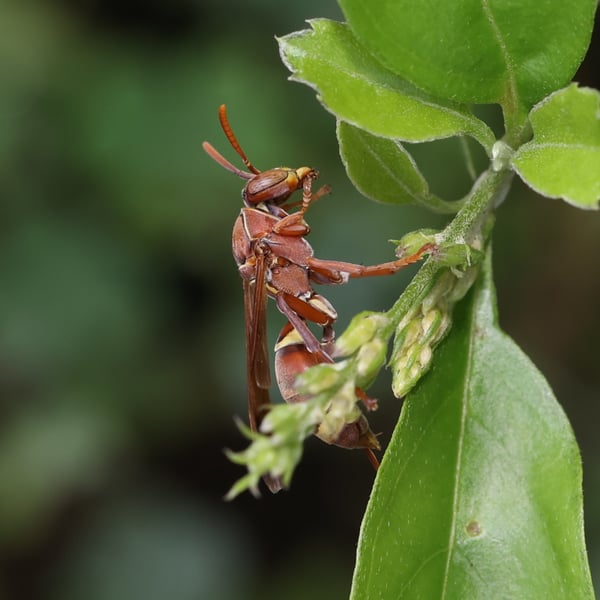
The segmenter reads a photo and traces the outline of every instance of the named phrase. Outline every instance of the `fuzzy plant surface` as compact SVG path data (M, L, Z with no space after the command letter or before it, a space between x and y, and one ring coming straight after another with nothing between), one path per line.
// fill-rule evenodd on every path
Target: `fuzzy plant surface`
M394 395L405 398L400 419L381 463L361 529L351 596L355 600L414 598L594 598L584 539L581 460L571 426L542 374L498 325L491 255L494 219L516 175L543 197L559 198L580 209L597 209L600 198L600 92L570 82L590 45L596 0L457 0L450 2L395 0L339 0L347 22L311 19L310 28L278 39L281 56L293 79L313 87L324 108L335 115L341 156L349 178L363 195L380 202L418 205L449 216L443 231L418 230L396 242L399 257L431 244L430 256L388 312L358 314L336 343L337 363L314 366L297 379L298 390L308 398L305 403L275 406L264 419L261 433L247 432L253 443L246 450L229 456L248 468L248 474L233 486L230 498L247 489L255 491L262 476L278 477L289 486L306 437L319 425L335 432L357 418L356 387L367 388L384 365L392 370ZM489 161L486 169L475 176L472 188L462 200L452 201L433 194L404 141L413 144L456 136L482 147ZM499 104L505 122L500 139L472 108L484 104Z

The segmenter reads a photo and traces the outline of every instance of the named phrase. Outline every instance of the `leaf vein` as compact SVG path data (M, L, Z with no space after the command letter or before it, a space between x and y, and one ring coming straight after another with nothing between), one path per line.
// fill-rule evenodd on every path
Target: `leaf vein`
M503 35L492 11L490 4L490 0L481 0L481 4L486 18L492 29L500 50L506 68L507 78L507 88L508 96L512 99L512 103L514 107L518 106L519 100L518 88L516 78L515 68L509 52Z
M460 491L460 481L462 473L462 463L467 415L470 395L470 384L473 368L473 361L474 347L473 322L471 322L469 340L469 344L462 396L462 408L460 418L460 425L458 441L454 489L452 503L452 516L449 535L447 559L443 576L443 585L441 595L442 599L447 597L450 567L453 555L453 550L456 538L457 518L458 507Z
M357 71L350 70L331 60L327 60L321 55L311 55L311 53L297 49L297 57L304 59L311 59L320 64L324 67L351 80L359 81L367 85L372 92L377 95L383 91L394 94L399 97L455 118L463 123L465 128L464 133L471 133L473 130L471 119L460 110L428 100L424 97L420 97L408 93L392 83L386 82L381 79L375 79ZM319 89L319 84L306 81L300 75L299 79ZM290 69L293 73L298 73L298 69Z

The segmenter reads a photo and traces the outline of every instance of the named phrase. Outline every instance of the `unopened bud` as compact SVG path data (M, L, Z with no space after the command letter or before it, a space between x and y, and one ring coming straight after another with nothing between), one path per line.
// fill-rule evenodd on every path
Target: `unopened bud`
M414 346L407 351L397 362L393 364L393 370L392 389L395 396L399 398L406 395L430 366L433 356L432 346L428 345L422 346Z
M370 342L362 346L357 353L356 365L357 373L357 384L362 387L367 387L377 375L386 362L387 350L387 341L376 338Z
M456 278L450 270L443 270L441 274L438 276L437 280L427 295L423 300L421 306L421 313L424 314L428 313L433 308L441 308L445 305L448 294L450 294L455 283Z
M296 380L296 386L303 394L314 395L335 387L343 377L343 372L348 363L345 361L337 363L332 363L320 364L313 366L300 374Z
M353 382L348 382L342 386L331 400L325 410L322 421L318 424L317 435L322 439L328 443L333 443L345 426L357 420L361 413L356 403L355 387Z
M431 346L427 345L423 347L423 348L419 354L418 358L418 362L422 370L427 369L431 362L433 356L433 352Z
M409 346L417 342L422 334L421 318L414 318L406 323L401 322L396 331L395 345L402 345Z
M458 278L448 298L449 302L454 303L462 299L471 287L479 273L479 266L477 265L466 270L459 279Z
M432 229L422 229L408 233L399 240L390 240L397 245L395 253L398 258L402 258L406 256L410 256L417 253L424 246L428 244L435 245L437 244L439 231Z
M337 339L336 344L335 356L348 356L354 354L364 345L372 340L376 336L378 332L385 328L389 325L389 318L384 313L369 311L365 311L356 315L351 321L344 333Z
M397 372L393 378L392 383L392 390L395 397L401 398L407 394L412 388L416 382L415 377L409 371L403 370Z
M451 267L456 267L467 268L480 262L484 258L484 253L480 250L476 249L470 245L465 243L457 243L445 244L443 243L438 246L434 255L436 262L444 266Z
M428 343L436 334L444 319L444 313L437 308L432 308L429 312L424 315L420 323L420 327L422 334L420 338L421 343Z

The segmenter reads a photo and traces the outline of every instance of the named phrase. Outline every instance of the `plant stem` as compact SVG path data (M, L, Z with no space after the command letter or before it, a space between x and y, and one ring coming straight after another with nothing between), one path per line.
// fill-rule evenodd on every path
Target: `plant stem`
M509 189L512 178L512 172L506 170L498 171L488 169L479 178L474 185L462 208L444 230L441 237L443 242L447 242L472 244L488 234L485 230L486 222L495 209L504 199ZM436 263L435 258L430 258L420 269L404 292L387 313L390 318L390 323L385 332L391 334L403 317L414 307L419 305L433 286L440 272L448 267Z

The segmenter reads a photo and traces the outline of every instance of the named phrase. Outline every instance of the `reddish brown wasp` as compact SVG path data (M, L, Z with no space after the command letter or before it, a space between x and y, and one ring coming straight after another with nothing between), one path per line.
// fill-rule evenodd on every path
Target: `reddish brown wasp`
M302 400L292 387L295 376L313 364L333 362L331 355L334 339L333 325L338 315L327 299L315 292L311 284L341 284L352 278L392 274L409 264L417 261L430 246L423 247L415 254L397 260L370 266L316 258L305 236L311 231L303 218L311 203L330 191L326 185L313 194L312 185L319 173L310 167L291 168L279 167L262 172L252 165L237 140L228 121L225 104L219 107L219 118L223 132L249 171L239 170L206 141L202 148L221 166L247 181L242 192L244 206L234 225L232 240L233 254L243 281L245 315L249 420L252 431L258 431L264 414L270 404L269 389L271 384L266 333L266 308L268 296L273 298L278 308L288 320L279 337L276 356L276 374L284 400L292 402ZM348 448L366 448L374 459L371 449L380 448L364 417L343 430L338 438L326 441ZM272 478L264 478L272 493L281 489L281 482ZM318 339L309 327L308 322L322 326L322 339ZM286 203L292 194L302 189L302 202ZM362 394L363 401L370 410L376 406L375 401ZM299 211L289 213L289 208L300 205Z

